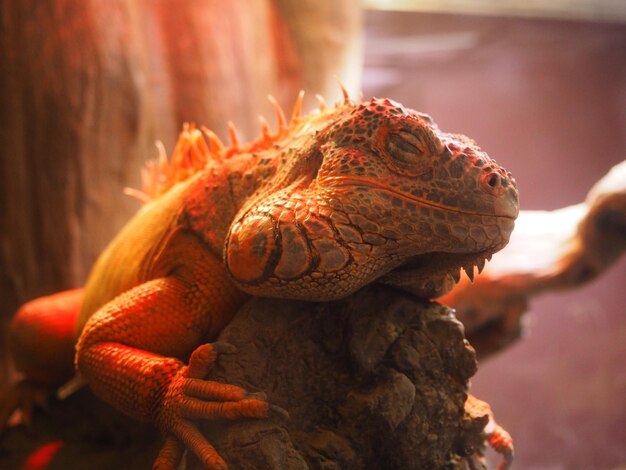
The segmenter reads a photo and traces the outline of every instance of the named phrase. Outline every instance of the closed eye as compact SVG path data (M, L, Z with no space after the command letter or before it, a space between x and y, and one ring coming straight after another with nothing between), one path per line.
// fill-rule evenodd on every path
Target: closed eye
M426 152L427 148L423 141L413 134L407 131L401 130L390 133L387 137L387 151L389 154L400 167L407 169L414 169L416 164L422 159Z

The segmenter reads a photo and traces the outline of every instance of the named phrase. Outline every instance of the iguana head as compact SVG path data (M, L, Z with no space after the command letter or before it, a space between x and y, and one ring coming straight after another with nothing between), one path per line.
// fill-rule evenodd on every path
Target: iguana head
M486 259L506 245L518 213L518 192L513 177L492 160L471 140L464 136L441 132L431 118L386 99L375 99L358 105L347 104L303 121L283 143L269 150L280 153L278 169L245 205L232 225L226 242L225 261L232 278L246 291L259 295L326 300L344 296L377 279L426 296L435 296L450 288L463 268L472 277L476 265L480 271Z

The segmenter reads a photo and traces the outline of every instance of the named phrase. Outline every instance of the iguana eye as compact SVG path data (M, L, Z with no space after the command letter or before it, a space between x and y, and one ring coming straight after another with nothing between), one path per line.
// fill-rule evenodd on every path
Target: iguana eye
M387 151L397 165L406 169L415 169L415 166L422 160L428 149L428 147L422 139L412 133L402 130L391 132L387 137Z

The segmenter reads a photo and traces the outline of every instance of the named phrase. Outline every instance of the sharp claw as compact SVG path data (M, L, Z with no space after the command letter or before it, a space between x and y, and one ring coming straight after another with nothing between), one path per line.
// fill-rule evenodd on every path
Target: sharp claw
M82 388L87 385L87 381L81 376L77 374L71 379L63 385L57 389L56 394L57 399L64 400Z
M288 420L290 420L290 416L288 412L284 409L276 405L270 404L268 404L269 410L270 410L278 415L282 418Z
M263 392L248 392L244 397L244 399L257 399L263 401L267 401L267 395Z
M506 451L508 452L503 452L503 458L502 462L498 465L498 470L509 470L513 462L514 458L513 452L511 451Z

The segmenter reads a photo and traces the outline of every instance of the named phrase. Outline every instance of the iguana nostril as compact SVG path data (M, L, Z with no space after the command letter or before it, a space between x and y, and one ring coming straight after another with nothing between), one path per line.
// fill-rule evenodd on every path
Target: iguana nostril
M495 173L491 173L487 178L487 183L490 187L495 188L497 187L500 181L500 180L499 176Z

